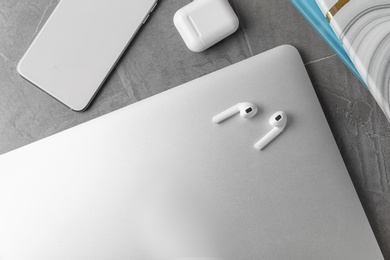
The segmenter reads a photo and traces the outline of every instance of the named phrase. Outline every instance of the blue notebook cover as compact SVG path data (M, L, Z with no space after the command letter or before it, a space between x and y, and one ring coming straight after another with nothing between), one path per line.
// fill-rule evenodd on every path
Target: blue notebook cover
M333 31L329 24L329 23L322 13L317 4L315 0L291 0L291 2L296 8L305 18L317 32L325 41L337 55L354 74L367 89L366 85L350 59L344 48L338 38Z

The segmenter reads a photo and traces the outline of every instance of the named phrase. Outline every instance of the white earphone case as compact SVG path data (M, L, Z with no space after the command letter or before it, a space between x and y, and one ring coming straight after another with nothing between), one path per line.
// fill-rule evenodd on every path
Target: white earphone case
M239 25L239 21L237 16L227 0L196 0L177 11L174 17L174 24L189 49L194 52L201 52L205 50L233 33L236 31Z

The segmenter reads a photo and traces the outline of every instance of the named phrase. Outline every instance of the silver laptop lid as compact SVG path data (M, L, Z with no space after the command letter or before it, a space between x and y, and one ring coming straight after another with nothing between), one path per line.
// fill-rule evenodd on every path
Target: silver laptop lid
M207 257L213 259L273 259L310 260L314 259L375 260L383 258L343 162L298 52L292 46L282 46L107 115L9 153L0 157L0 259L143 259L193 257ZM289 119L285 131L260 153L253 146L271 127L268 122L269 117L278 110L285 111ZM217 125L212 122L212 117L226 108L243 101L254 102L259 108L258 114L248 121L237 116Z

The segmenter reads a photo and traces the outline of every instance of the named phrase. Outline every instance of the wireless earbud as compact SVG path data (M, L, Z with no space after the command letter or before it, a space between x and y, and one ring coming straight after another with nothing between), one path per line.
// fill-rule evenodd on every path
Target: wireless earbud
M258 142L256 143L254 147L259 150L261 150L266 146L273 140L281 133L283 132L287 123L287 118L286 114L282 111L281 111L274 113L269 120L270 125L274 128L267 134Z
M247 119L251 118L256 114L258 110L257 106L252 103L246 102L242 102L244 103L239 103L236 105L228 109L213 117L213 119L212 119L214 123L218 124L227 119L238 113L240 113L240 117Z

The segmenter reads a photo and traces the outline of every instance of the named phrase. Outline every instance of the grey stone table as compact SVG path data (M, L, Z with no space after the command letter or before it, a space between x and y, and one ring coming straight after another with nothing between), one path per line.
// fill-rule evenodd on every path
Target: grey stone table
M21 78L16 72L16 65L57 4L59 0L0 0L0 155L7 152L133 103L184 83L282 44L291 44L298 48L305 64L338 145L377 239L386 259L390 258L390 127L385 117L371 96L287 0L232 0L231 2L240 19L240 28L235 34L203 53L198 54L192 53L187 49L175 29L172 20L175 11L191 1L162 0L143 28L125 53L88 110L82 113L73 112Z

